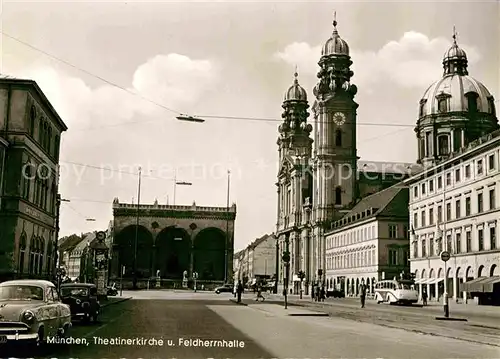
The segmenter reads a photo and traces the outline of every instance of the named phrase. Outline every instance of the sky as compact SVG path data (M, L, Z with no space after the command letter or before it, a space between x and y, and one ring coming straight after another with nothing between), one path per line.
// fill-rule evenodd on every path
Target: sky
M498 2L268 2L262 1L166 2L2 1L0 73L12 76L35 79L70 129L62 136L60 193L67 201L61 205L61 236L107 228L112 216L112 201L116 196L122 202L138 201L138 168L142 166L141 203L173 204L174 180L191 182L193 186L176 186L175 204L225 207L227 198L227 170L231 171L230 202L237 204L235 250L241 249L255 239L275 230L277 198L275 184L278 170L277 131L281 118L283 95L292 82L296 65L300 84L307 90L311 106L321 47L331 35L334 10L337 18L339 35L350 45L354 75L352 82L358 86L358 153L362 160L414 162L416 158L416 140L412 126L417 120L419 100L428 86L442 76L442 56L451 44L454 25L457 29L459 45L468 53L470 75L484 83L496 99L500 97L500 7ZM206 118L205 123L187 123L174 120L179 112Z

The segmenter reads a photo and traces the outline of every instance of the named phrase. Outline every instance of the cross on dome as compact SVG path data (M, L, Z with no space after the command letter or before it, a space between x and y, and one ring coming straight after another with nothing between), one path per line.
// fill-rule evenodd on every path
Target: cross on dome
M454 44L456 45L457 43L457 37L458 33L456 31L455 24L453 27L453 36L452 36Z
M336 11L334 11L334 16L333 25L335 28L337 24L336 15Z
M296 64L295 66L294 79L294 83L297 84L298 84L298 67Z

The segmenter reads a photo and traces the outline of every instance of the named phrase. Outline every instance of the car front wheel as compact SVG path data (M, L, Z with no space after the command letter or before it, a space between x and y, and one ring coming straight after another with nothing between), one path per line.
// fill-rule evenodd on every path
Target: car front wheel
M216 294L220 294L220 290L216 290L215 292Z

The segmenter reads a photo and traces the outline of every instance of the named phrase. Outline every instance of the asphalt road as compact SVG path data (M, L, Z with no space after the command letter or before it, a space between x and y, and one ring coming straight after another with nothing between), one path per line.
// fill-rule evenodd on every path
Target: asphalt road
M103 312L100 323L87 325L75 324L69 337L87 342L82 344L51 344L42 355L38 354L37 358L45 357L50 358L166 358L268 358L273 357L258 345L226 322L206 306L237 306L229 301L156 300L130 300L107 307ZM179 341L191 339L236 341L243 343L244 347L218 347L186 346ZM130 339L139 338L151 341L149 343L131 343L131 345L111 345L100 340L113 338ZM8 353L17 357L22 357L20 352ZM159 344L162 339L163 345Z

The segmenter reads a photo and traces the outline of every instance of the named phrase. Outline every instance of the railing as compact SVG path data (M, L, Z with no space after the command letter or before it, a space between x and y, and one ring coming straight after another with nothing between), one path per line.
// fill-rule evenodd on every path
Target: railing
M227 207L210 207L191 205L193 206L179 205L154 205L142 204L138 206L136 204L124 203L115 203L112 208L116 208L137 209L139 206L139 209L149 210L153 210L157 209L162 210L190 211L195 211L218 212L227 212ZM230 212L236 212L236 206L234 203L229 209Z

